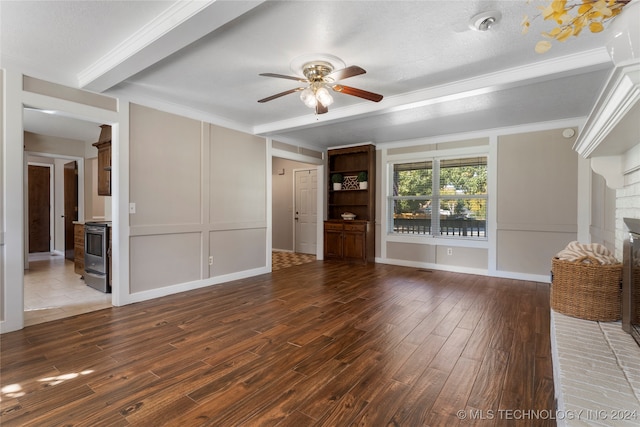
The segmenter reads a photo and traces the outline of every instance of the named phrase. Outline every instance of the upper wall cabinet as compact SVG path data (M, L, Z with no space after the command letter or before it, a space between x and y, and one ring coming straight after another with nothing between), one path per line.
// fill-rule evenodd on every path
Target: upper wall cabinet
M98 195L105 196L111 196L111 125L101 125L101 129L99 141L93 144L98 150L98 184L97 189Z

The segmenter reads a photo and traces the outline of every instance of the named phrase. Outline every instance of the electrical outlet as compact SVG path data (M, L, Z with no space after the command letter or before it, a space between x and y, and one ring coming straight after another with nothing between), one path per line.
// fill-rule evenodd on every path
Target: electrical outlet
M453 255L453 249L451 248L447 248L447 255Z
M208 263L210 266L213 265L213 256L209 256L208 261Z

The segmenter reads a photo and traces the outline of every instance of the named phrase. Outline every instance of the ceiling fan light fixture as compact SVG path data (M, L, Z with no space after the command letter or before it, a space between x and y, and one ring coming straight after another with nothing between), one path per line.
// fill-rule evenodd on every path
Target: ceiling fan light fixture
M315 97L316 97L317 101L321 103L322 105L326 107L330 106L333 102L333 98L330 94L326 87L319 87L321 88L317 89Z
M317 104L316 96L311 88L312 87L308 87L303 90L302 90L300 94L300 98L307 107L311 108L315 108Z
M318 55L320 58L313 60L307 55L302 56L293 61L291 65L292 71L297 72L299 66L305 78L274 73L261 73L260 76L280 78L305 83L305 86L290 89L259 100L258 103L264 103L292 93L300 92L300 99L307 107L315 109L316 115L328 113L328 106L333 104L334 99L330 93L332 91L361 98L369 101L378 102L384 99L382 95L364 90L335 83L339 81L366 73L365 69L354 65L346 67L339 58L328 55ZM336 67L337 63L340 67Z

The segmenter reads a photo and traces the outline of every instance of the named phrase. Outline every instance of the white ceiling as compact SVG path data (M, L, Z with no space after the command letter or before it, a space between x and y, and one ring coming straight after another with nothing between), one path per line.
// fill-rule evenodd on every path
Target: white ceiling
M522 0L502 1L215 1L0 1L0 51L3 67L14 67L31 76L66 85L104 93L244 131L272 137L281 141L320 148L365 142L381 143L544 121L588 116L612 66L604 47L608 35L585 33L564 43L557 43L544 55L535 54L534 46L551 24L535 18L529 35L521 35L520 23L524 14L536 15L539 2ZM299 86L296 81L258 76L265 72L294 75L289 65L298 57L315 53L334 54L348 65L360 65L368 73L345 80L344 84L385 95L380 104L337 93L327 114L316 116L294 93L260 105L256 100ZM493 10L500 12L501 20L487 32L472 31L467 24L475 14ZM29 113L25 123L26 130L53 133L56 125L35 125L43 114ZM68 121L60 129L74 129ZM94 129L89 141L100 133Z

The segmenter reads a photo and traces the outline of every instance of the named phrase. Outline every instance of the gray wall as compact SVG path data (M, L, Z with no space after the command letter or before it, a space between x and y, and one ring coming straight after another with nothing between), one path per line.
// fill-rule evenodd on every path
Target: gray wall
M133 104L130 108L130 201L136 205L136 213L130 215L130 287L132 293L147 291L177 284L190 282L266 266L266 146L265 139ZM209 256L213 256L213 265L209 266Z
M497 207L496 246L497 270L501 271L549 275L551 258L569 242L577 239L578 155L572 148L575 138L563 138L561 129L553 130L502 136L498 137L497 178Z
M399 155L403 158L424 158L425 154L434 155L443 150L486 146L489 153L489 178L490 182L489 207L488 231L496 233L483 242L458 239L415 237L410 242L408 238L398 237L386 242L386 258L381 261L407 265L427 265L456 271L479 272L486 271L509 277L518 277L526 275L540 281L549 276L551 258L569 242L577 239L578 219L578 154L571 149L576 137L568 139L562 136L563 128L506 135L494 135L494 142L489 143L490 133L484 138L410 146L388 148L384 154L391 156ZM379 203L385 203L385 183L379 183ZM387 166L379 164L379 170ZM612 220L607 216L607 225Z

